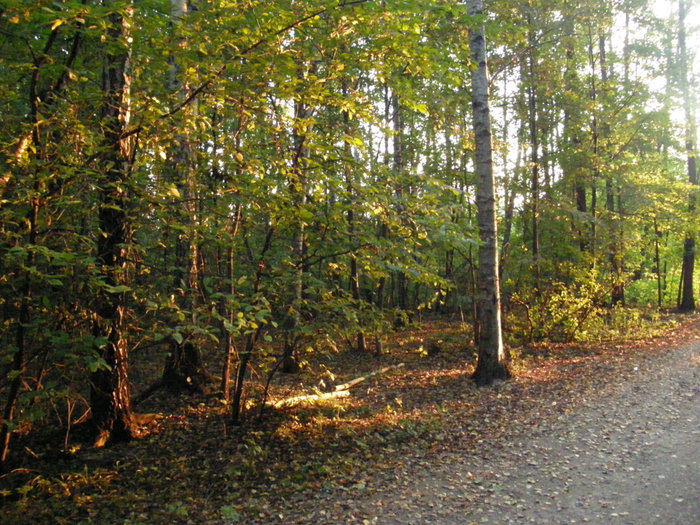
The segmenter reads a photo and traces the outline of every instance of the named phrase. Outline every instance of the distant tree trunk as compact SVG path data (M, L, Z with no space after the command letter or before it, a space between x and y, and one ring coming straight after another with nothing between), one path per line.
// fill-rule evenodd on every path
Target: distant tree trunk
M657 280L657 306L660 310L662 306L663 294L662 279L660 255L659 240L661 237L661 233L659 230L658 221L656 216L654 216L654 247L655 269Z
M112 289L103 289L100 294L98 311L93 333L106 341L99 353L107 366L92 373L90 402L93 422L97 431L95 446L103 446L108 440L121 441L135 437L136 427L132 416L128 370L128 354L127 341L124 336L127 308L127 295L119 287L123 286L127 247L131 241L131 227L127 216L129 179L134 145L132 137L124 138L124 132L128 125L130 110L131 56L130 33L133 8L130 4L126 9L117 9L108 16L107 40L104 46L105 61L103 66L102 85L103 98L101 110L103 135L103 149L98 161L103 179L100 184L99 233L97 243L97 261L106 285Z
M345 177L345 186L348 196L348 209L346 217L348 222L348 232L350 235L350 242L355 242L355 212L353 208L355 197L355 188L351 166L352 160L352 148L348 139L343 140L343 169ZM357 254L353 252L350 256L350 292L355 303L355 308L360 308L360 274L357 264ZM359 320L360 325L357 331L355 351L362 352L366 351L365 333L362 327L362 320L360 315ZM343 126L346 137L350 137L350 112L347 110L343 110ZM348 88L344 83L342 87L344 97L348 97Z
M295 355L302 319L302 311L304 295L304 285L306 241L306 233L305 222L300 213L307 203L306 177L303 164L308 155L306 142L307 136L295 126L293 131L291 179L289 185L290 192L294 206L299 212L299 217L293 237L291 246L292 258L294 262L294 274L292 284L292 297L290 307L289 325L283 350L281 371L285 373L296 373L299 369ZM294 115L295 121L302 121L310 116L310 108L300 100L295 103ZM298 76L302 79L301 63L299 64Z
M259 326L258 329L248 334L243 351L240 353L235 375L234 389L231 395L231 423L238 426L241 422L244 387L248 365L252 357L261 329ZM259 293L266 254L270 248L274 232L274 227L270 224L267 231L264 242L259 255L256 267L256 272L253 281L253 291L252 296L254 297Z
M505 264L508 258L510 247L515 207L515 198L516 196L515 181L512 181L506 193L505 198L504 227L504 232L502 242L501 253L499 265L499 282L503 282ZM516 174L520 167L520 154L518 154L515 170Z
M599 126L598 116L595 110L591 122L592 160L593 165L592 169L591 192L590 210L591 222L591 252L594 258L597 256L597 240L598 235L597 226L597 186L600 175ZM595 60L593 36L589 29L589 41L588 45L589 65L591 72L590 98L595 108L597 108L598 102L598 89L595 71Z
M610 233L608 255L612 271L613 281L611 291L611 306L624 305L623 256L621 248L621 231L618 225L621 221L621 199L612 175L608 170L605 174L605 184L606 196L605 207L608 217L608 228ZM606 39L604 35L599 35L599 60L602 91L607 90L608 76L606 53ZM600 125L601 134L608 135L610 130L608 125ZM616 213L616 199L618 205Z
M378 281L376 292L375 305L381 310L385 308L386 284L386 276L382 275ZM391 98L388 86L384 84L383 95L384 113L383 118L384 126L388 129L390 125L391 109ZM388 169L390 162L389 147L390 141L389 134L385 132L384 141L383 165ZM385 221L381 217L377 235L379 239L387 239L389 232Z
M688 182L695 187L698 183L695 154L696 128L695 119L688 79L689 68L686 45L686 35L685 26L686 8L684 0L679 0L679 31L680 77L681 89L683 96L686 125L685 144L687 159ZM692 231L688 231L685 236L682 266L682 291L679 306L680 311L691 311L695 309L694 291L693 287L695 256L695 236ZM690 216L694 215L696 208L696 200L695 189L689 194L688 209Z
M478 293L479 286L478 269L474 255L474 249L471 243L468 248L467 257L467 262L469 266L468 290L471 299L470 306L470 314L473 333L473 343L478 346L480 338L479 300ZM468 224L473 225L474 223L472 203L467 199L464 204L468 211ZM466 179L461 189L460 195L467 195L467 186ZM466 169L466 156L463 156L462 167L462 172L465 173Z
M221 375L220 388L222 394L222 398L227 404L230 400L231 384L231 371L232 361L236 352L234 336L230 327L233 325L234 317L233 309L227 308L225 305L220 308L220 313L222 317L220 324L221 341L224 359ZM235 292L233 276L234 264L234 249L230 246L227 256L228 292L232 297ZM227 319L229 326L228 328L223 319Z
M501 330L500 292L498 274L498 258L495 201L495 184L492 159L491 133L486 56L486 44L484 34L484 25L481 23L469 31L470 49L476 68L472 68L472 109L476 154L477 194L477 207L479 234L481 243L479 251L479 307L480 329L478 361L473 377L478 385L488 385L497 380L507 379L510 375L507 365ZM483 0L471 0L467 3L470 16L480 16L483 11Z
M404 196L403 179L403 172L405 168L403 127L404 129L402 110L399 94L394 93L392 99L392 117L394 133L393 140L393 166L395 175L397 179L395 188L395 192L397 203L397 211L400 215L403 211L403 200ZM397 296L397 304L399 309L405 311L408 309L408 280L404 271L400 270L394 272Z
M564 73L564 88L567 96L564 108L563 136L565 140L569 159L561 166L567 179L572 181L573 193L577 215L572 224L578 243L579 251L583 253L589 249L588 234L584 222L587 212L587 201L585 181L582 173L580 159L581 132L582 126L577 115L577 109L575 103L571 100L579 87L578 65L576 61L574 45L575 41L573 20L570 16L566 21L566 30L568 34L564 39L564 45L566 60L566 67Z
M191 141L185 124L181 123L182 129L175 133L175 146L170 153L171 176L183 201L177 205L178 223L185 228L183 232L175 231L175 266L173 276L174 295L177 299L177 308L182 311L190 311L192 316L196 315L196 295L199 289L199 256L197 242L193 233L193 225L197 219L196 201L194 193ZM175 390L190 390L201 391L209 376L204 366L199 348L195 342L189 339L190 333L179 334L178 338L171 338L169 353L162 376L162 383L169 388ZM171 22L175 34L182 34L180 27L189 9L188 0L171 0ZM174 53L170 58L170 77L169 86L172 93L179 93L183 86L180 77L180 67ZM181 37L180 42L184 43L185 39Z
M499 265L499 282L503 282L505 263L508 257L510 246L515 205L516 186L516 182L519 175L522 156L522 151L519 139L516 143L517 151L515 165L510 176L508 173L508 159L510 152L509 148L504 147L502 151L502 162L505 175L504 187L505 197L505 201L503 223L504 226ZM504 122L501 139L504 145L509 143L509 125L508 104L504 102L502 120ZM506 74L504 78L503 92L507 92L508 88Z
M220 386L223 400L228 403L230 399L231 387L231 372L232 362L236 354L236 349L233 328L236 313L229 303L236 294L235 277L235 240L238 234L243 217L241 204L237 203L230 219L230 227L226 241L228 245L226 260L226 277L229 299L224 296L219 300L219 312L221 316L220 327L222 353L224 357ZM226 322L223 320L228 320L228 327Z
M539 295L540 283L540 254L539 231L540 199L540 164L539 151L538 114L536 91L536 59L534 55L536 48L531 16L528 11L528 40L529 44L528 63L528 78L527 93L530 148L531 190L531 210L532 232L531 246L535 279L535 293Z
M449 131L444 134L445 146L445 170L447 173L454 174L454 155L453 146ZM444 275L446 280L451 281L454 273L454 267L455 249L449 246L445 251ZM449 290L444 290L441 299L436 302L436 311L441 312L448 311L450 300L453 293ZM456 225L459 222L460 214L457 209L453 209L450 214L451 222ZM453 179L452 184L456 182Z

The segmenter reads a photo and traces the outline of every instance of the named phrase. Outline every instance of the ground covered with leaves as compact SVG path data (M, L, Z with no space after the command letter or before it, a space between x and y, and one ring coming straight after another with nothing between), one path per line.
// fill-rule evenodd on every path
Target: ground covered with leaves
M243 427L229 427L227 410L216 396L178 396L159 391L138 408L156 416L145 439L104 449L92 449L82 442L79 429L68 436L68 448L62 446L66 437L48 432L44 441L20 443L33 461L2 477L3 500L0 520L9 523L334 523L387 521L389 514L382 512L382 500L388 490L415 502L416 480L467 452L483 459L485 465L517 440L524 430L544 426L582 405L604 398L636 375L640 369L652 369L669 358L672 349L700 339L699 317L675 317L664 334L650 339L590 344L543 344L512 350L513 379L501 385L479 389L469 380L474 360L473 350L465 343L465 328L458 322L432 321L396 334L382 356L339 353L310 364L300 376L281 376L271 387L270 402L317 393L377 370L392 367L353 386L347 396L266 410L258 420L259 408L252 407ZM427 484L422 513L440 505L440 489ZM408 502L402 521L422 512ZM405 494L395 491L407 486Z

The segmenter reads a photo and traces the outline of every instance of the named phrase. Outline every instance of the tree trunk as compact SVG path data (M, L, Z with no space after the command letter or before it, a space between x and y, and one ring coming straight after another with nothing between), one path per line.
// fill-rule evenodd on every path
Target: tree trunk
M383 123L387 130L391 124L391 98L389 89L386 82L383 87L383 104L384 108ZM375 298L375 305L380 310L384 309L386 302L386 276L382 275L378 280ZM391 161L389 151L390 138L389 133L385 133L383 140L383 165L388 172ZM389 233L386 220L380 217L379 222L377 235L378 239L388 239Z
M516 140L516 146L517 150L515 163L511 175L508 175L508 159L510 152L510 148L503 147L502 154L502 163L505 176L504 185L505 201L503 223L503 234L499 265L499 282L503 282L505 264L507 260L510 247L512 229L515 205L516 183L519 175L521 160L521 150L519 140ZM509 144L509 125L508 104L503 104L503 111L502 120L504 124L502 132L502 139L503 144ZM504 75L503 93L508 91L507 76Z
M487 66L486 61L486 47L483 22L475 27L471 27L469 33L469 42L472 59L476 65L471 74L472 84L472 112L475 137L477 185L477 207L479 234L481 243L479 251L479 304L480 330L478 360L473 378L478 385L489 385L498 380L506 379L511 376L507 366L501 330L500 292L498 274L498 258L495 201L495 181L493 172ZM483 11L483 0L469 0L468 5L470 16L480 16Z
M240 354L235 376L234 389L231 396L231 423L238 426L241 422L243 393L248 365L253 355L257 341L261 331L261 326L258 329L248 334L244 349ZM274 228L271 224L268 228L263 246L259 255L257 267L253 283L253 298L257 295L260 289L266 254L270 248L274 232Z
M179 122L179 129L175 135L175 146L170 153L171 177L183 201L177 205L177 222L183 227L183 231L175 231L175 265L173 277L173 288L178 310L191 313L193 325L196 320L196 298L199 287L199 258L197 241L194 234L197 215L192 164L192 148L187 123ZM209 376L204 366L199 348L195 342L191 340L191 334L186 331L175 338L171 338L169 354L162 375L162 384L175 391L188 390L201 391ZM176 36L184 33L180 28L189 10L188 0L171 0L171 25ZM180 80L180 67L176 55L170 55L169 87L172 93L183 97L182 90L183 86ZM179 45L184 45L186 40L183 36L178 39Z
M58 141L57 130L53 131L49 140L44 141L41 136L42 120L49 120L48 116L59 96L68 84L70 71L78 55L82 41L84 22L80 22L73 36L69 52L55 81L51 82L52 88L41 89L42 75L46 73L44 66L55 64L50 53L57 46L59 31L58 27L52 28L45 42L42 52L33 56L27 95L29 111L27 117L32 130L18 144L15 154L19 159L25 153L47 162L47 152L43 145L53 145L53 141ZM28 328L32 320L31 312L34 294L34 285L32 276L37 250L30 249L27 254L25 268L16 278L21 284L20 291L19 312L5 315L5 319L15 321L14 332L15 348L9 370L12 377L9 383L0 426L0 473L3 473L9 456L13 422L17 411L17 405L24 377L24 369L27 363L27 351L29 347ZM19 165L20 173L26 176L25 185L32 181L35 195L30 201L28 210L24 218L24 222L28 227L27 246L35 246L38 241L40 211L50 195L57 193L56 184L49 182L47 191L34 162L29 162L25 165ZM0 201L9 202L18 179L7 173L0 176ZM0 231L4 231L6 224L4 219L0 225ZM32 167L25 173L26 166ZM6 307L11 304L8 300Z
M97 243L97 259L106 287L101 290L98 304L100 304L94 324L94 335L106 341L99 351L107 366L92 373L90 402L93 422L97 432L95 446L103 446L108 440L117 441L129 440L137 433L132 415L128 371L128 354L127 341L124 335L127 309L127 296L123 289L127 247L131 241L131 228L127 216L128 198L127 191L134 145L132 138L123 137L129 121L130 107L131 58L130 33L133 6L112 12L108 18L107 40L104 47L105 60L102 78L103 101L101 111L104 146L99 161L103 179L100 186L99 233Z
M11 370L14 376L9 385L5 407L2 414L2 424L0 428L0 473L4 472L10 449L10 442L12 434L11 425L15 417L17 399L19 394L22 381L22 372L25 365L26 343L26 328L30 321L30 312L32 297L32 286L31 275L28 270L23 276L22 295L17 323L15 329L15 343L16 347L12 361ZM35 199L30 212L29 223L29 245L36 243L38 212L38 204ZM35 253L30 251L27 258L27 266L30 267L34 263Z
M579 119L576 104L571 100L576 92L580 87L578 72L578 66L575 56L574 22L569 16L566 21L566 30L568 34L564 39L564 44L566 60L566 67L564 73L564 88L567 96L563 111L564 115L563 136L568 152L568 157L566 162L562 164L562 169L567 180L571 181L577 214L573 223L573 229L578 241L579 251L583 253L589 249L588 233L584 222L587 212L587 199L585 182L581 165L580 153L582 124Z
M599 136L599 125L597 109L595 109L591 121L592 163L591 198L590 206L591 226L591 252L594 258L594 265L597 252L597 239L598 235L597 226L597 186L600 175ZM590 89L590 97L594 107L597 108L598 102L598 90L595 71L595 61L593 36L589 29L588 55L589 53L589 65L591 72L590 78L591 82Z
M403 173L405 168L403 126L402 109L399 95L395 92L392 97L392 118L394 134L393 139L393 168L396 179L395 192L397 204L397 213L401 216L404 210L403 207L404 190L403 185ZM408 280L405 272L401 270L394 271L395 288L397 293L396 302L400 310L405 311L408 309ZM398 219L403 221L403 218Z
M659 230L658 221L656 216L654 216L654 248L655 270L657 281L657 306L660 310L662 306L663 295L662 278L660 257L659 240L661 237L661 233Z
M348 224L348 231L351 243L356 243L355 226L356 221L353 207L355 199L355 188L352 170L352 153L351 144L347 138L343 141L343 154L344 152L343 167L346 187L348 206L346 217ZM358 310L361 308L360 299L360 280L357 257L357 254L353 251L350 255L350 262L349 283L351 292L355 306ZM356 351L364 353L366 349L365 333L362 327L362 320L361 315L358 315L358 330L356 336ZM344 132L347 137L351 135L350 115L348 110L343 110L342 115ZM344 82L342 88L342 93L344 97L348 97L348 88Z
M686 14L686 8L684 0L679 0L679 30L680 78L686 124L685 145L687 160L687 167L688 181L691 185L697 186L697 172L695 156L696 126L688 79L689 70L686 43L685 20ZM680 311L691 311L695 309L694 291L693 287L695 256L695 236L692 231L688 231L685 238L682 265L682 291L679 307ZM695 189L689 194L688 209L689 214L693 217L696 207L696 200Z
M531 170L531 210L532 232L531 246L532 250L533 266L535 277L535 293L539 295L540 281L539 217L540 211L540 161L539 154L538 113L536 94L536 59L534 55L536 49L531 16L528 12L528 40L529 44L528 63L528 84L527 88L528 112Z
M611 306L624 305L624 281L622 273L623 269L622 260L623 254L620 249L621 232L617 225L621 220L621 199L617 199L618 206L617 211L615 206L617 193L617 186L610 171L606 169L605 178L605 207L607 214L607 228L609 232L608 247L608 257L612 271ZM606 53L606 37L601 34L598 39L601 91L607 90L608 75ZM599 125L599 135L608 136L610 132L608 124ZM598 146L598 156L602 155Z
M294 206L299 212L299 217L291 244L292 259L295 265L292 286L292 296L290 305L289 324L283 350L281 372L286 373L296 373L299 369L295 354L299 338L299 330L301 326L304 294L304 285L306 241L306 229L305 220L301 218L301 210L307 205L306 180L303 163L308 154L305 133L299 131L295 125L293 132L293 142L291 179L289 183L290 192ZM302 101L297 101L295 105L294 114L295 121L302 121L310 115L310 108ZM303 79L302 64L298 64L298 77Z

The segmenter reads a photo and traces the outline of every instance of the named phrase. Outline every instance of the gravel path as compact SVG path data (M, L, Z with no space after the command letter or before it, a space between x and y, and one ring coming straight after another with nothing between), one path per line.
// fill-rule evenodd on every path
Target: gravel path
M352 517L361 523L396 524L463 524L480 523L511 524L535 523L540 524L591 523L599 524L700 524L700 344L693 343L655 358L648 368L637 369L630 380L611 387L606 396L595 399L551 421L545 421L521 433L506 445L483 443L478 454L451 454L425 464L418 472L403 472L396 479L412 479L409 483L387 488L367 501L353 501L353 508L362 510Z

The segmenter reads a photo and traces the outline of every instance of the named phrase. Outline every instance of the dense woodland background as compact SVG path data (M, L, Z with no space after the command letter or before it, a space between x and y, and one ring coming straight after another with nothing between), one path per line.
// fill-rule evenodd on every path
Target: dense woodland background
M356 360L369 360L400 327L442 316L468 327L460 344L467 365L478 335L478 237L476 215L469 30L486 23L495 170L497 181L501 292L505 340L512 346L541 341L601 340L641 327L667 309L693 310L696 210L694 58L699 7L665 0L486 1L486 16L470 16L462 3L448 0L343 1L185 0L13 0L0 3L0 351L3 469L21 461L23 450L13 450L11 437L51 426L70 427L91 417L98 445L138 436L142 422L131 406L160 388L215 393L225 401L231 423L246 421L247 407L261 403L267 381L278 372L293 372L327 353L354 351ZM160 379L131 388L145 354L157 360Z

